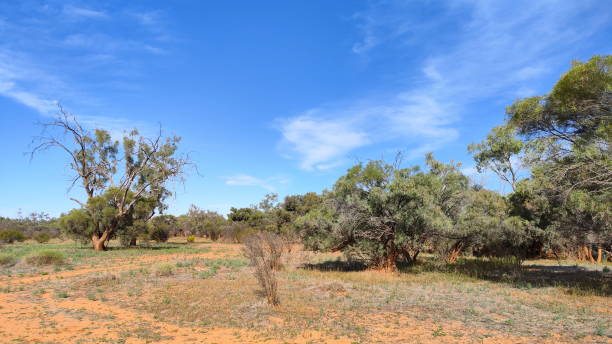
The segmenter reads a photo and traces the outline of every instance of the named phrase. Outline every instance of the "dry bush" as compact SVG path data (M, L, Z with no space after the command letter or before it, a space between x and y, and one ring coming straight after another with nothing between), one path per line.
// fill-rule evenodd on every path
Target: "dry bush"
M269 304L274 306L280 303L278 295L278 284L276 276L276 271L282 267L281 260L283 254L287 249L287 242L281 237L272 233L266 232L258 232L245 240L243 251L244 255L249 259L251 264L255 269L254 274L263 290Z

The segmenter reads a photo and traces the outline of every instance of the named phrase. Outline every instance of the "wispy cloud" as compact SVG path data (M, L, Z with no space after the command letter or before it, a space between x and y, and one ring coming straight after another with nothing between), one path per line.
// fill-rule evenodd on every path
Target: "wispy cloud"
M231 186L251 186L263 188L267 190L272 192L276 191L278 185L286 184L288 183L288 179L280 177L273 177L264 179L245 174L238 174L221 178L225 180L225 184Z
M155 133L156 125L139 121L133 121L120 116L103 116L96 114L104 110L104 100L99 97L99 89L109 83L113 83L113 90L121 89L132 92L134 88L130 78L136 76L142 52L159 54L167 52L148 34L133 35L108 29L110 24L136 27L143 24L119 9L113 12L71 5L48 4L44 6L26 3L18 6L16 2L15 6L8 6L11 15L0 19L0 30L4 38L0 45L0 96L4 96L28 107L47 117L56 116L58 102L78 114L78 118L87 126L108 129L115 137L136 127L143 133ZM146 23L160 25L159 12L152 13ZM85 26L81 20L92 19ZM91 87L97 88L96 92L89 92ZM66 20L58 21L58 17Z
M318 119L312 115L318 111L312 110L306 114L283 122L281 126L281 130L285 141L293 146L293 148L301 157L301 167L305 169L323 169L331 167L337 163L331 161L331 160L343 155L355 148L368 144L368 138L366 133L359 130L358 125L348 118L339 118L331 120Z
M63 8L63 13L71 17L80 18L84 18L103 19L109 16L103 11L79 7L68 5Z
M356 149L387 142L402 143L409 146L409 158L440 148L458 138L460 134L457 125L469 104L493 97L512 97L533 92L533 81L568 63L573 58L581 43L609 21L610 14L588 12L588 20L583 17L593 4L589 2L565 2L561 1L508 3L483 1L446 3L413 3L388 1L375 3L367 10L354 16L363 37L352 47L355 54L364 55L376 52L411 56L410 77L394 80L408 86L388 92L386 95L346 101L337 106L320 106L301 114L280 120L282 137L281 148L290 152L289 156L299 159L301 167L305 169L321 169L339 164ZM432 16L422 16L423 12L432 12ZM405 76L408 70L396 73ZM416 6L428 7L415 10ZM414 68L416 56L418 68ZM369 63L376 63L375 57Z

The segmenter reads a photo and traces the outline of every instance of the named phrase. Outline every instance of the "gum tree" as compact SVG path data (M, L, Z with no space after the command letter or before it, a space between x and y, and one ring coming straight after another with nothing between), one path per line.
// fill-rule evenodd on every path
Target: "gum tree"
M182 180L185 168L190 162L187 157L178 155L178 144L181 138L175 137L163 138L161 131L153 138L143 137L135 130L124 136L120 142L112 138L109 132L99 129L91 131L80 124L75 116L68 113L60 106L58 118L45 124L43 134L35 138L32 154L52 148L58 148L66 153L74 175L70 188L80 182L85 192L86 200L72 198L91 219L91 227L80 227L72 229L91 233L91 242L94 249L98 251L105 250L107 241L121 230L125 229L126 223L132 223L134 213L139 210L137 205L153 201L149 208L159 211L163 210L163 200L172 194L166 187L169 181ZM81 213L78 220L84 220Z

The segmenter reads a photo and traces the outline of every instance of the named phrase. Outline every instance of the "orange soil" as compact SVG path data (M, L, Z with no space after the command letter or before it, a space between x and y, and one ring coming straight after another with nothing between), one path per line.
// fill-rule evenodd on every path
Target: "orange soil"
M344 337L331 337L318 331L304 331L300 336L287 340L264 339L257 331L233 328L197 328L177 326L155 319L150 315L83 298L60 299L48 292L38 297L31 297L30 290L0 294L0 343L20 342L25 343L97 343L124 338L126 344L157 343L290 343L304 344L314 341L335 344L351 344L355 340ZM395 314L383 314L363 320L363 325L372 332L372 341L384 343L494 343L506 344L515 343L549 343L568 342L560 334L554 334L549 339L514 336L487 330L471 330L460 322L439 324L407 317L399 317ZM70 271L65 271L43 276L16 278L0 282L0 285L18 285L33 284L51 279L70 278L101 271L118 271L139 268L139 264L190 258L216 258L238 254L238 247L234 245L218 245L223 249L195 254L171 254L131 258L128 265L116 260L106 266L98 268L86 268ZM282 318L270 318L271 323L283 322ZM586 337L583 342L595 342L596 338ZM475 334L482 339L474 339ZM605 343L612 343L608 338Z

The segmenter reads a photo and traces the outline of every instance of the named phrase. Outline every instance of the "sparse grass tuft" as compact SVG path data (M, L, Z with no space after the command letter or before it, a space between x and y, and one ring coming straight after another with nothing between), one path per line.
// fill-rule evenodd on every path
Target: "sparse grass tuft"
M172 264L166 263L163 263L159 264L154 267L154 271L156 276L161 276L165 277L173 275L175 270L175 266Z

